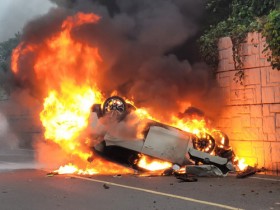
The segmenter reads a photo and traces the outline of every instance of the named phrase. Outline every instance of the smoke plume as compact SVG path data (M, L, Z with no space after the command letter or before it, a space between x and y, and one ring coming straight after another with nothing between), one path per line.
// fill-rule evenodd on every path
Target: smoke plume
M29 43L43 42L44 38L56 32L64 18L78 11L95 13L102 18L97 24L87 24L79 27L70 34L77 40L86 43L91 46L97 46L103 61L99 68L97 78L93 78L105 96L109 96L114 91L127 98L133 98L137 106L147 108L164 120L171 113L183 112L186 108L181 104L188 104L202 110L208 115L212 117L216 115L220 109L222 102L222 98L217 88L216 83L211 72L207 66L201 62L191 63L186 59L179 59L172 50L197 35L200 29L199 23L201 19L203 8L202 1L190 0L186 1L182 0L153 0L117 0L101 4L96 1L91 1L73 0L69 1L57 0L51 0L60 6L50 11L47 15L32 21L24 27L22 40ZM19 83L23 88L29 88L33 96L40 98L42 95L38 80L33 72L32 61L36 54L21 60L20 66Z
M3 113L0 112L0 151L4 151L11 150L18 148L19 142L16 135L11 131L9 127L9 123L6 117Z

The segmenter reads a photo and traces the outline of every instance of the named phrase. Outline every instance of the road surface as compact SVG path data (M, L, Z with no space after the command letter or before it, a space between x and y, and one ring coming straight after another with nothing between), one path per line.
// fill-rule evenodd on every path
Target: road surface
M172 209L176 210L195 209L250 209L254 210L258 209L262 210L267 209L280 209L280 177L263 175L255 175L249 178L238 179L233 175L220 178L198 178L198 182L187 182L179 183L175 177L142 177L134 175L125 175L118 177L111 175L80 176L68 175L63 175L47 176L47 172L39 169L39 166L31 162L26 162L28 158L19 162L10 162L0 155L0 210L48 210L52 209L71 210L81 210L85 209L98 210L150 210L157 210ZM16 158L9 159L15 161Z

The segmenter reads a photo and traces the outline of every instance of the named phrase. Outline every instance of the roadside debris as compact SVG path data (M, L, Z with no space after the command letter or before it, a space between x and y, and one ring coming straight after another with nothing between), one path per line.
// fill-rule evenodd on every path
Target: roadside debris
M246 166L248 167L244 170L239 172L237 172L237 176L235 177L239 178L243 178L254 175L256 173L260 171L255 167L250 166Z
M186 173L189 174L195 175L201 177L208 177L219 176L217 177L225 176L219 168L213 165L188 165L190 166L186 166Z
M58 175L58 172L50 172L45 175L48 177L53 177L54 175Z
M234 167L231 161L230 161L226 158L221 157L213 155L211 155L208 153L203 152L192 148L190 148L188 152L190 157L190 159L194 160L196 163L200 163L199 162L204 164L216 166L222 173L223 174L225 174L230 171L234 171Z
M197 182L198 180L195 176L186 174L176 174L175 176L179 181L179 183L184 182Z
M107 184L103 184L103 188L105 189L109 189L110 188Z

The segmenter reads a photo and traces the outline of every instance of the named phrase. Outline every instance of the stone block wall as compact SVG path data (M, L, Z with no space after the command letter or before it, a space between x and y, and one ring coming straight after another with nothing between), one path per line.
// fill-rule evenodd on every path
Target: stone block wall
M266 59L266 55L262 52L266 43L264 38L258 33L251 33L247 35L246 43L242 43L241 52L244 64L244 77L243 84L236 83L234 79L237 72L234 67L231 38L227 37L221 38L218 45L219 49L219 57L220 61L217 75L217 79L220 86L226 99L226 106L217 123L217 127L227 133L230 139L231 144L237 156L245 158L246 162L251 165L257 164L260 167L264 167L270 170L280 172L280 71L273 70L270 64Z

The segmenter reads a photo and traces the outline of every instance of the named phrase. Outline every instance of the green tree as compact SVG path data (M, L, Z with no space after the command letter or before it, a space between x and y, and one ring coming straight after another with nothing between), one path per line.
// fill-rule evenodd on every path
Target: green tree
M268 14L267 20L264 26L263 34L266 38L267 45L265 49L266 52L269 52L269 48L271 51L271 53L268 53L268 61L270 61L273 67L274 68L280 70L280 9L272 11L269 15Z
M239 53L240 45L244 40L248 32L257 31L268 37L268 46L266 50L270 49L272 50L272 54L270 58L273 67L278 69L280 52L279 51L279 42L280 38L279 33L279 26L280 22L276 14L279 14L279 1L273 0L261 0L263 1L255 0L205 0L205 6L209 16L205 30L205 31L199 40L200 46L200 50L202 57L213 69L217 69L218 63L218 50L217 45L219 38L227 36L231 37L233 44L233 58L235 62L235 69L242 69L242 59ZM239 73L240 80L243 75Z
M20 38L20 33L18 33L12 38L11 38L8 40L0 43L0 71L8 72L7 71L9 70L10 66L10 59L13 49L19 44Z

